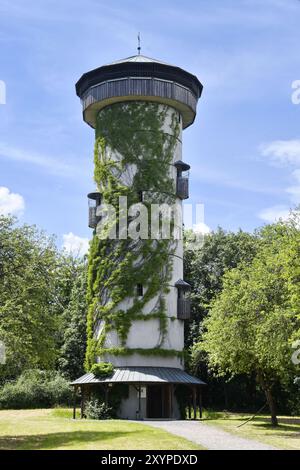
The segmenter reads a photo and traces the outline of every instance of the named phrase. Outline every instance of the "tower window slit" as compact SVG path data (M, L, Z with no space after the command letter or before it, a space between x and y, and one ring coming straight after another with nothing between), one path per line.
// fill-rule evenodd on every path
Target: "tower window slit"
M143 295L143 285L141 284L137 284L136 289L137 287L137 296L142 297Z

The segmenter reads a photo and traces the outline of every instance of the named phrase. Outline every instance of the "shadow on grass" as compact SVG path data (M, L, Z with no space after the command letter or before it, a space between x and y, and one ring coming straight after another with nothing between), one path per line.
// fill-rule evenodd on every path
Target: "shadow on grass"
M290 417L285 417L283 418L278 418L280 424L290 424L299 425L299 430L300 428L300 418Z
M0 438L0 450L24 450L55 449L64 446L75 446L79 448L85 444L100 441L112 440L121 437L130 437L134 434L139 433L138 431L130 432L131 433L126 432L92 431L70 431L72 432L34 435L4 436Z
M296 432L300 433L300 421L298 421L292 418L291 419L287 418L278 418L278 426L272 426L270 418L266 418L257 416L252 420L248 422L254 426L252 427L254 427L267 430L279 431ZM246 419L240 419L238 420L242 423Z
M279 432L282 431L293 433L300 433L300 428L299 426L295 426L282 424L279 423L279 425L275 427L274 427L269 423L258 422L254 422L254 427L256 427L260 429L270 430L271 431L275 431L278 436L279 434Z
M279 423L277 427L273 427L271 423L271 419L266 417L258 416L246 423L248 416L246 415L242 417L238 416L228 415L228 418L224 417L218 418L220 422L224 421L225 423L229 421L231 422L235 422L237 426L244 423L246 428L248 424L255 428L262 429L271 431L275 431L277 435L281 435L279 431L291 433L291 437L299 437L300 433L300 419L294 418L278 418ZM210 419L205 419L202 421L210 421ZM286 435L287 434L281 434Z

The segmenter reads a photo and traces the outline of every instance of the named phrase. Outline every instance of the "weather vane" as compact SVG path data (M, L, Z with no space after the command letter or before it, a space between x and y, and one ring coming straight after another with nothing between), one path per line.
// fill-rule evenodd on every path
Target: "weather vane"
M137 49L138 51L138 55L140 55L141 51L141 45L140 32L139 32L137 37L138 39L138 45Z

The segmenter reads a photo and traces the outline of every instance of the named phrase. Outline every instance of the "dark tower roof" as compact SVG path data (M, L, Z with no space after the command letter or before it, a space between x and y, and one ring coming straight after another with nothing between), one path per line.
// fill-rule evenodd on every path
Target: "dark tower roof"
M82 99L84 120L94 128L96 116L100 109L110 104L118 102L134 100L155 101L167 104L177 109L181 113L183 120L183 127L187 127L194 121L197 102L202 92L202 86L197 77L178 67L141 55L136 55L100 67L83 74L76 84L76 93Z
M152 58L139 54L115 61L106 65L111 65L120 63L129 62L143 62L143 63L147 62L147 63L151 62L164 64L167 65L171 65L162 61Z
M181 160L177 160L174 164L174 166L178 169L182 171L186 171L190 170L190 165L186 163Z
M181 279L179 279L175 284L174 283L175 287L184 289L185 290L189 290L191 289L191 285L185 281Z

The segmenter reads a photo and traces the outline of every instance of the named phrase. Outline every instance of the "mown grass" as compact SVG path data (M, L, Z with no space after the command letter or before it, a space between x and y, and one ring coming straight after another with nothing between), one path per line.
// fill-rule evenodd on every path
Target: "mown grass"
M0 410L0 450L9 450L71 449L94 450L134 450L138 449L171 450L186 450L199 449L200 447L189 441L161 430L138 423L134 423L123 420L109 420L105 421L85 420L72 420L72 409L59 409L25 410Z
M300 450L300 417L279 416L279 427L272 427L270 419L267 415L261 415L256 417L241 427L238 427L252 416L249 414L205 411L203 414L203 422L210 425L219 427L228 432L241 437L251 439L268 444L280 449L295 450Z

